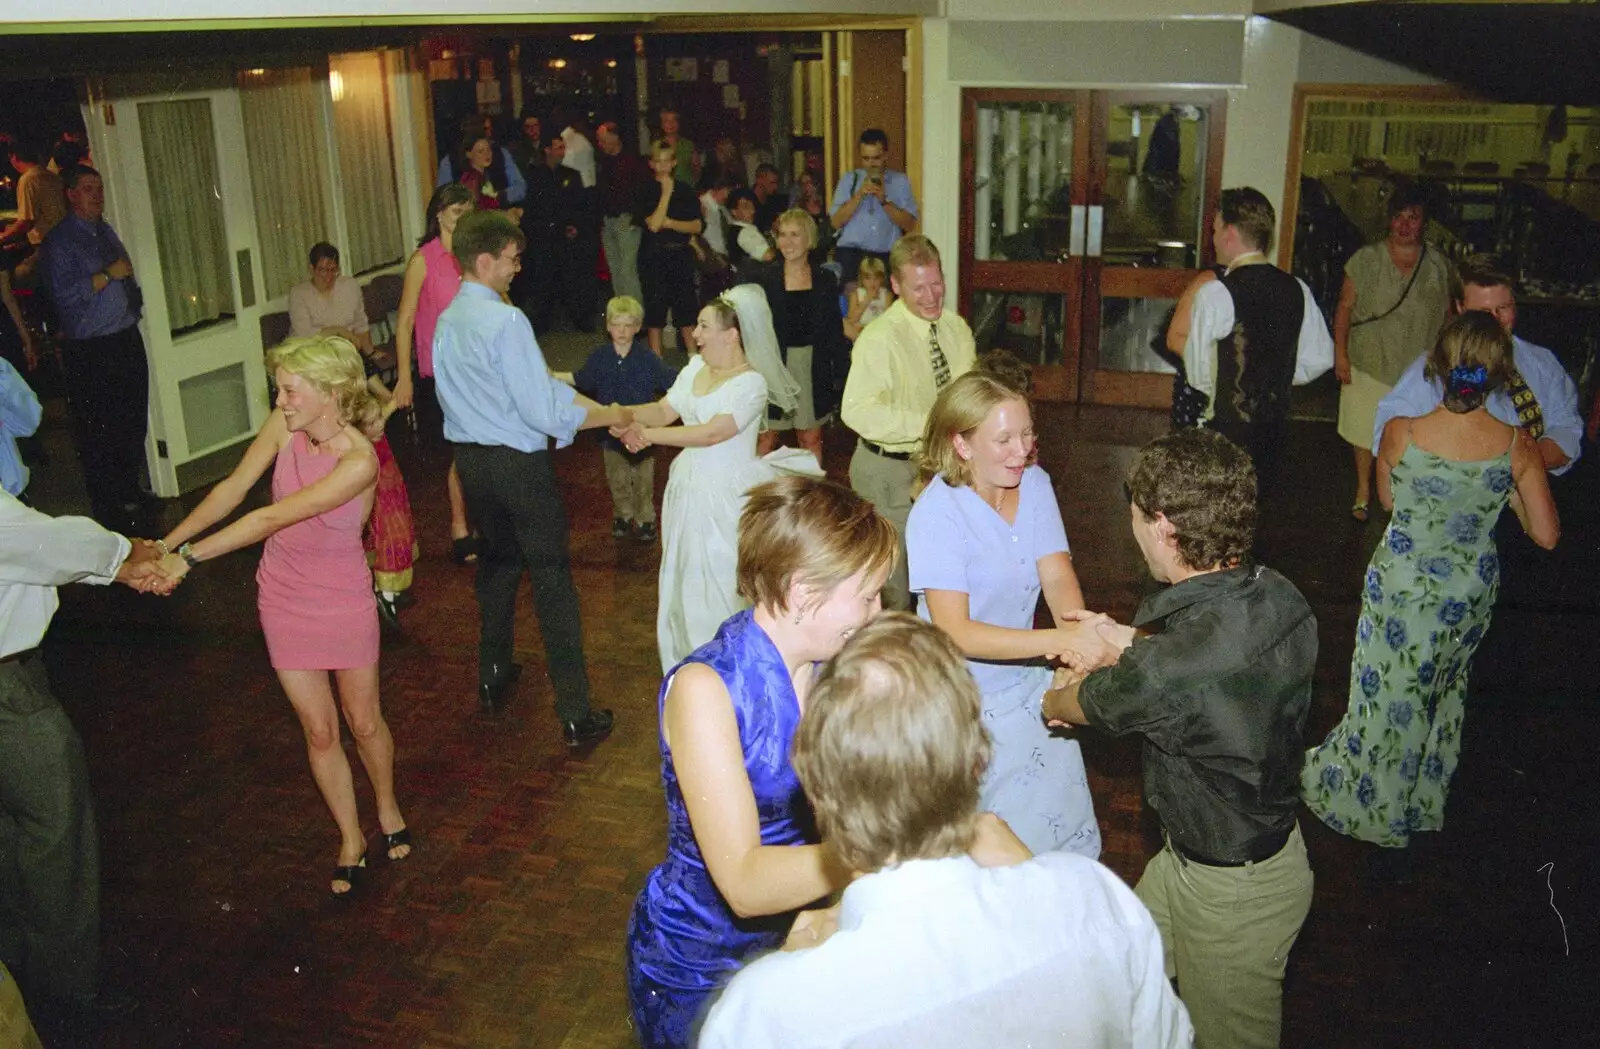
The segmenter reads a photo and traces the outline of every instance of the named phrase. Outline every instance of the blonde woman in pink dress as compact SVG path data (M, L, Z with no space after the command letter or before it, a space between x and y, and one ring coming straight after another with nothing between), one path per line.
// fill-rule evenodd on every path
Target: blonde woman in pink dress
M380 710L378 678L379 624L371 577L362 545L363 526L372 508L380 463L363 429L379 418L380 408L367 388L360 356L348 341L331 335L288 340L268 353L267 364L278 386L277 406L240 463L163 541L170 551L161 566L177 581L197 564L265 540L257 575L259 612L271 662L303 728L314 779L340 830L341 844L330 891L337 897L351 893L366 863L366 842L357 811L351 767L340 744L339 720L341 707L374 791L386 856L396 861L410 854L411 839L393 792L394 742ZM236 509L268 468L272 468L272 502L199 539Z

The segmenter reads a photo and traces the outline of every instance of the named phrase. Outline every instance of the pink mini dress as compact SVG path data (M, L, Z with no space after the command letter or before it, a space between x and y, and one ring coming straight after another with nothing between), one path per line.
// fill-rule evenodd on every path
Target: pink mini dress
M461 285L461 267L453 254L445 248L441 238L435 237L425 243L418 249L426 265L426 273L420 293L413 324L414 345L419 374L425 377L433 377L433 338L438 317L454 298Z
M259 614L273 668L280 670L335 670L370 667L378 662L379 625L371 575L363 549L363 527L371 505L363 492L339 507L291 525L267 538L257 573ZM278 454L271 483L274 503L330 475L340 456L314 453L304 432L296 432Z

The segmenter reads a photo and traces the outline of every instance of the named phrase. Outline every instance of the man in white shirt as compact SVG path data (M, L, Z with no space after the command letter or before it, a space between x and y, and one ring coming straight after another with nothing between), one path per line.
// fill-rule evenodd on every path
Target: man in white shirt
M760 1046L853 1046L982 1047L1071 1046L1075 1049L1162 1049L1192 1045L1192 1026L1164 974L1161 939L1150 913L1115 875L1091 859L1057 852L1007 867L983 868L966 855L979 823L978 786L991 744L981 722L979 694L958 649L939 629L905 614L887 614L864 626L819 674L794 743L793 765L813 805L822 837L856 875L837 908L837 930L828 935L828 912L806 912L797 919L785 951L756 960L736 976L706 1017L700 1049Z
M1183 356L1187 382L1209 399L1202 418L1248 451L1254 461L1262 494L1279 487L1291 387L1309 382L1333 367L1334 350L1331 335L1307 285L1271 265L1265 254L1270 249L1277 219L1272 205L1261 192L1249 186L1222 190L1211 230L1217 259L1226 269L1220 277L1209 270L1202 272L1181 296L1166 338L1168 349Z
M1 958L29 995L90 1016L113 1016L133 1008L132 999L99 991L99 866L98 841L81 741L49 685L39 647L58 605L56 587L73 581L104 585L115 581L145 591L166 589L157 565L161 552L157 544L131 542L82 517L50 518L0 491L0 874Z

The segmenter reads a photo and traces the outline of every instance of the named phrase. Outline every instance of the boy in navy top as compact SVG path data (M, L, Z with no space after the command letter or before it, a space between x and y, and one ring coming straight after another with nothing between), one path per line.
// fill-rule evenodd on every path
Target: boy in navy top
M629 296L618 296L608 301L605 317L610 343L596 348L573 377L573 384L586 395L605 404L643 404L655 402L672 386L677 370L666 364L640 335L645 310L639 301ZM627 452L618 439L603 433L600 438L607 481L614 501L613 537L624 538L632 532L640 542L654 542L658 535L653 499L653 452L648 448L636 454Z

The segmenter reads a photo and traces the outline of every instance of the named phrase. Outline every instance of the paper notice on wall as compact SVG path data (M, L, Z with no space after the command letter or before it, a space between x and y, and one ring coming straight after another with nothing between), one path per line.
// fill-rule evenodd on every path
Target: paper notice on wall
M665 69L666 79L671 82L692 82L698 79L698 58L669 58L665 60Z
M716 84L728 84L730 80L729 60L716 60L713 64L712 81Z
M734 84L728 84L723 86L723 104L726 109L738 109L741 105L739 86Z

